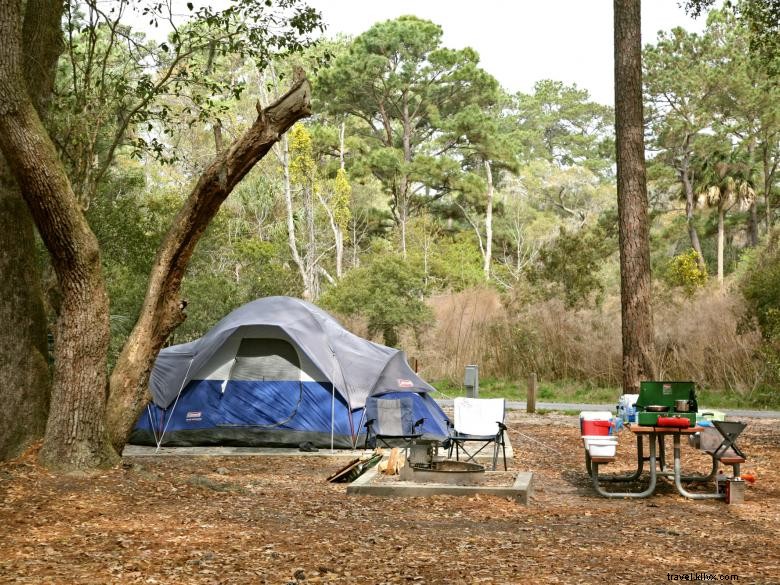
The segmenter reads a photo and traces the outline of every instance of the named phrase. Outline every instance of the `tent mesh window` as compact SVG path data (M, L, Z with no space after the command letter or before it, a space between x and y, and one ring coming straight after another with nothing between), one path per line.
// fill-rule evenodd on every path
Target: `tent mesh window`
M231 369L229 379L251 381L256 380L299 381L301 376L300 361L295 348L285 340L273 339L246 338L241 340L234 363Z

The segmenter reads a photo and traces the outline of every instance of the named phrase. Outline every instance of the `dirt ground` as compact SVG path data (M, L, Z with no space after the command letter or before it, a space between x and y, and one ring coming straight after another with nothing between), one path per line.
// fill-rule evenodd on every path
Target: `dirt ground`
M153 584L324 583L600 583L604 582L663 583L683 573L697 573L700 580L734 575L739 583L780 583L780 420L753 420L739 442L750 458L743 471L755 471L759 480L748 488L744 505L690 501L679 496L671 484L663 480L655 496L645 500L606 500L595 495L585 475L576 418L555 415L533 416L512 412L509 422L517 469L534 471L536 491L528 508L493 496L392 499L345 495L345 485L327 484L324 479L344 462L328 458L228 457L170 457L126 459L123 467L88 476L50 474L36 466L33 454L0 466L0 583L149 583ZM633 442L626 431L621 436L617 469L627 469ZM684 446L684 461L704 472L706 458Z

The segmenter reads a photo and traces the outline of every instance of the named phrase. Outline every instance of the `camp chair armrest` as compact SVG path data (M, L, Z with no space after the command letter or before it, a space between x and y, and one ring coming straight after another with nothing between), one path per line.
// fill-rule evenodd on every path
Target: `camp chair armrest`
M370 429L376 421L376 419L370 419L365 422L364 426L366 429Z
M503 422L497 421L498 426L500 431L504 431L508 430L508 428Z

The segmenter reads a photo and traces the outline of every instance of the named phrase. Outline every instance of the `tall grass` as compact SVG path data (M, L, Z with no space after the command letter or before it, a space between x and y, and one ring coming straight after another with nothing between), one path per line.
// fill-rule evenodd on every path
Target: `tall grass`
M418 339L404 339L404 346L420 361L422 375L429 379L462 380L464 365L472 363L479 364L481 376L519 380L534 372L546 380L572 380L593 385L618 387L621 383L621 339L619 298L609 298L600 308L568 309L561 301L551 300L511 306L494 291L487 289L473 289L458 293L435 297L430 302L436 318L435 325ZM765 381L766 367L759 356L760 335L753 331L741 332L738 328L742 307L738 296L712 291L704 291L691 299L666 295L654 308L656 339L656 366L659 379L689 379L706 388L732 391L746 398Z

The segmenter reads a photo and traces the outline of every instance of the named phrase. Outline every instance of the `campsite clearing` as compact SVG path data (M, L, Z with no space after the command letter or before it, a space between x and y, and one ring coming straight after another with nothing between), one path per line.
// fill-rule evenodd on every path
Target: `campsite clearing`
M777 583L780 567L777 528L780 518L780 420L753 420L739 441L750 458L743 470L755 470L758 478L741 505L685 500L666 481L651 500L606 500L596 496L584 471L576 417L556 415L538 416L511 411L508 422L516 456L513 469L534 471L536 491L528 507L493 496L394 499L345 496L345 486L324 481L344 460L321 457L167 457L126 459L126 466L87 476L51 474L35 464L32 454L0 466L0 580L5 583L352 583L599 583L618 577L629 582L668 582L667 574L698 573L739 576L739 583ZM614 471L629 468L629 437L622 438Z

